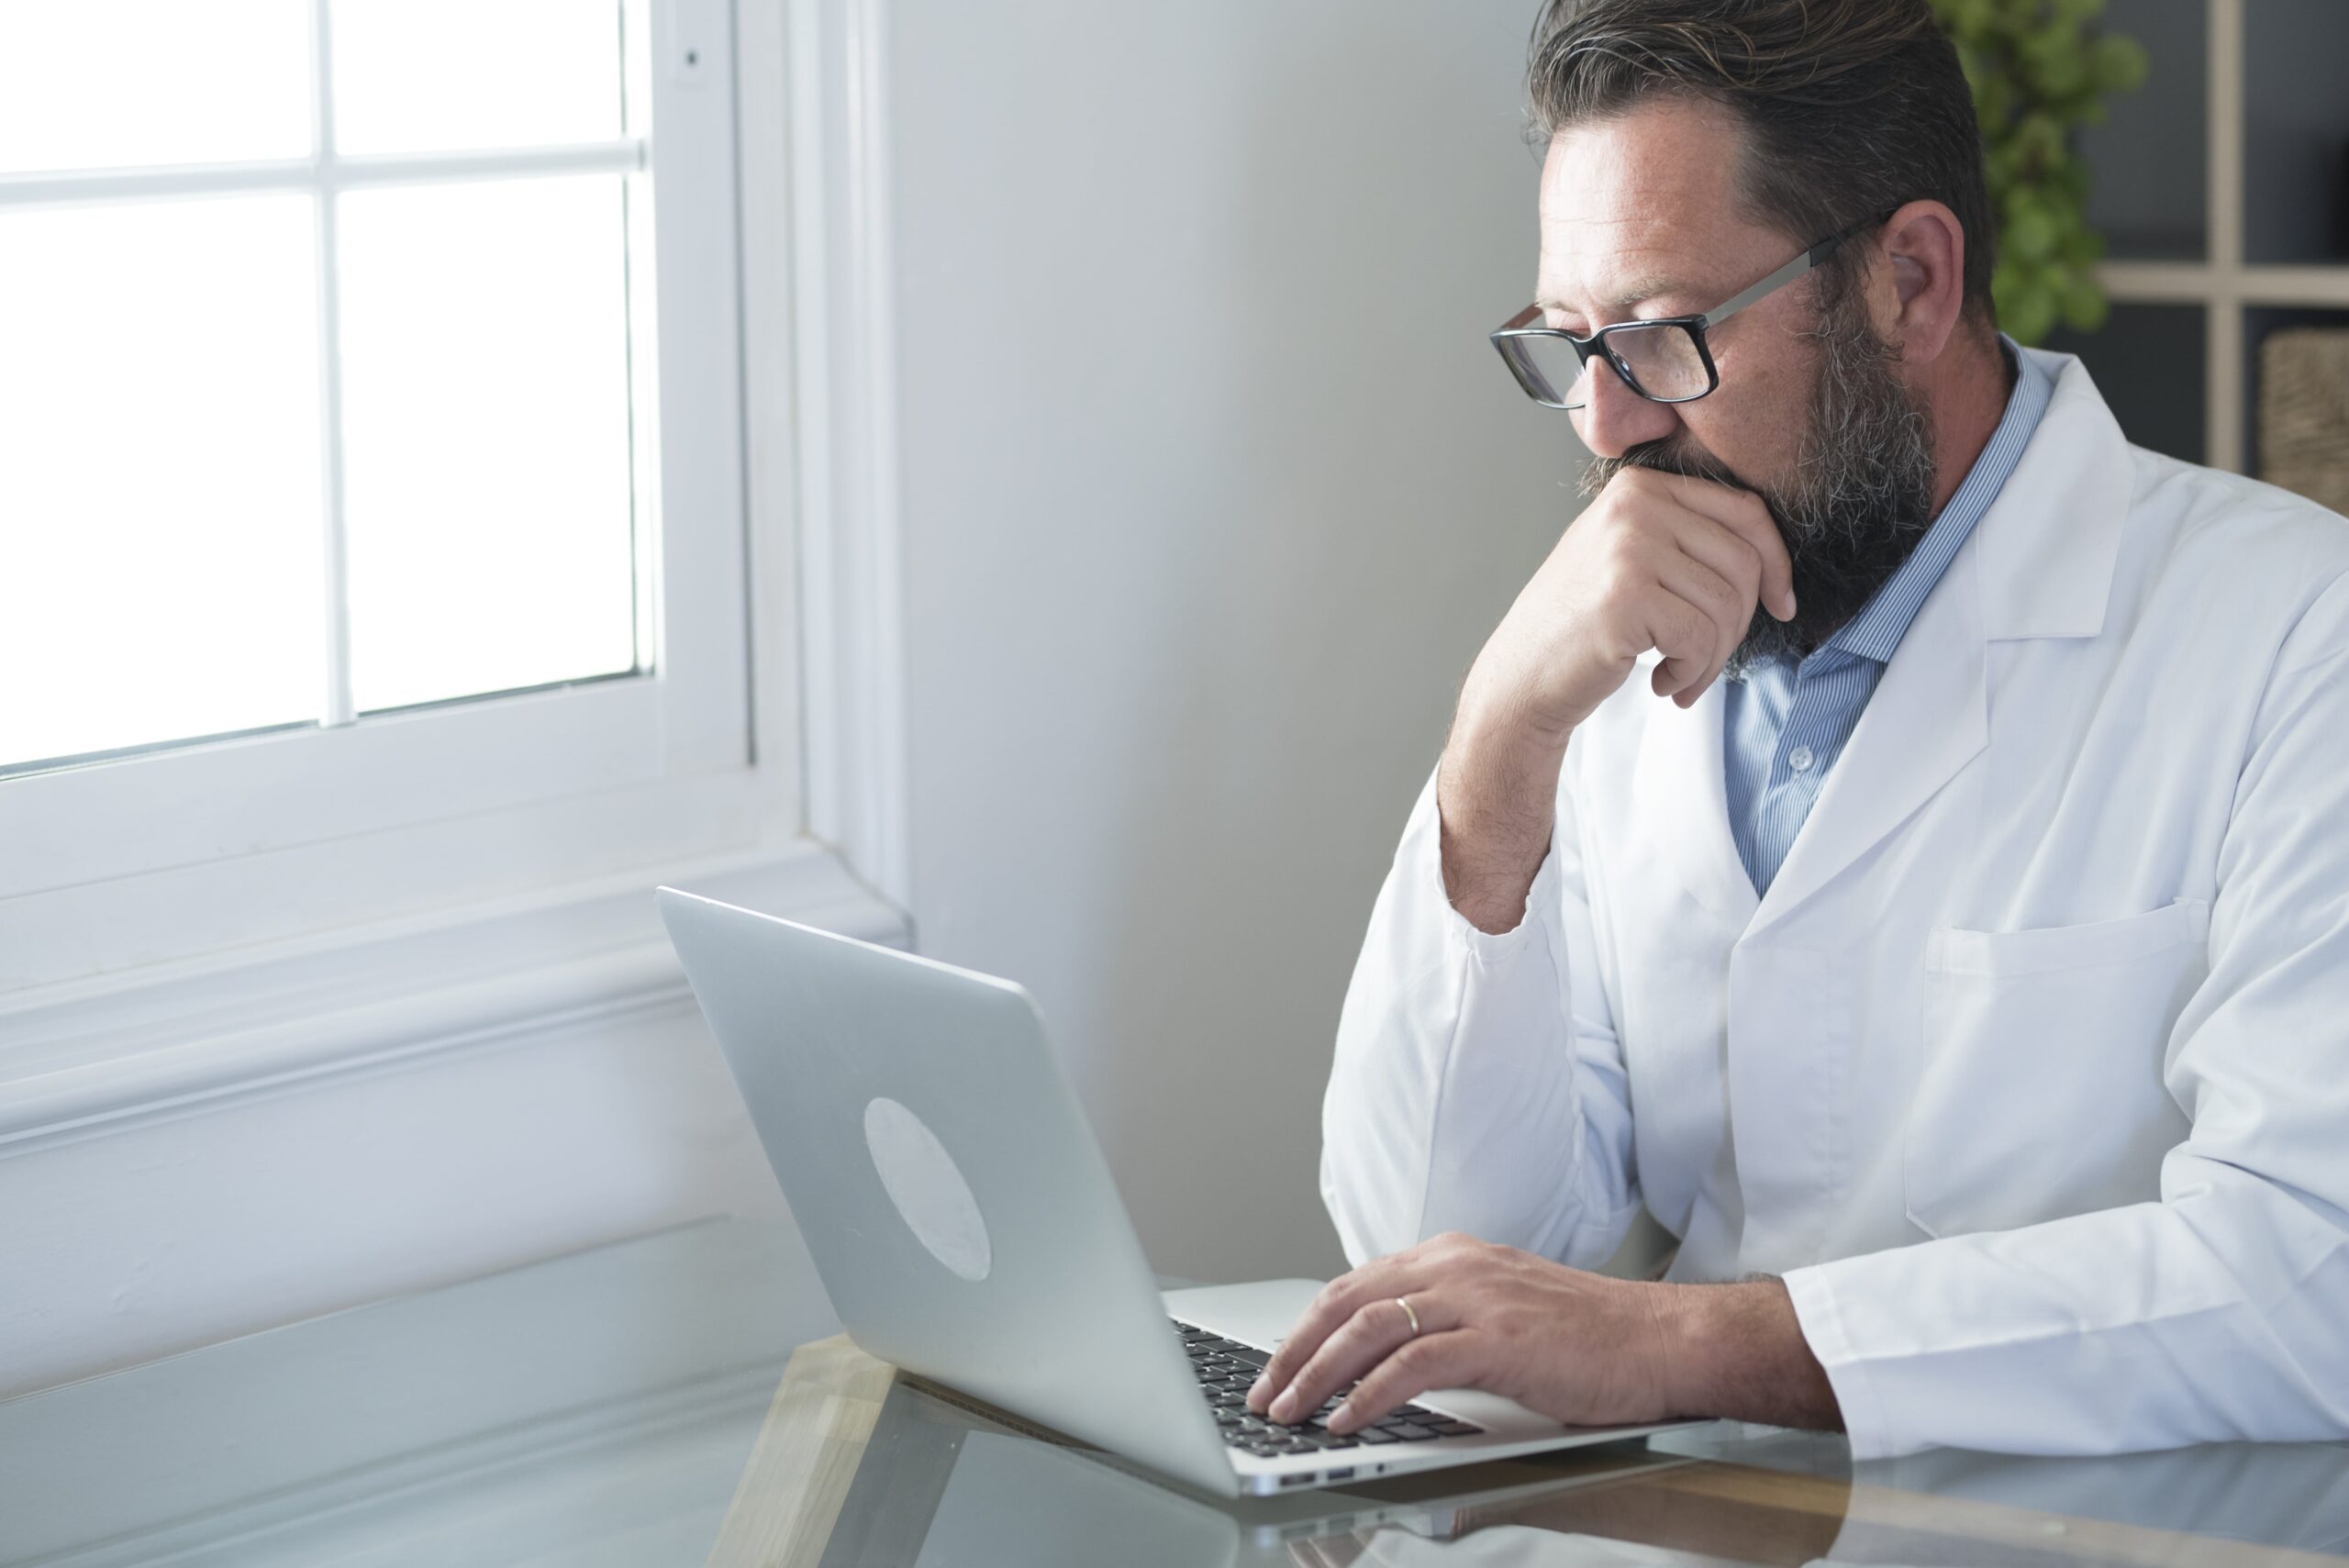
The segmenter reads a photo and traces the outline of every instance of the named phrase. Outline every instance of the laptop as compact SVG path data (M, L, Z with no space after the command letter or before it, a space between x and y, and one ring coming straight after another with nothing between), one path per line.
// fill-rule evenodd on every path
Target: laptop
M1273 1494L1635 1437L1685 1424L1570 1428L1489 1392L1429 1392L1367 1429L1339 1437L1323 1425L1335 1399L1296 1425L1273 1424L1246 1411L1245 1390L1323 1282L1299 1277L1161 1292L1033 1000L1018 984L665 887L658 892L662 919L845 1330L868 1354L1218 1496Z

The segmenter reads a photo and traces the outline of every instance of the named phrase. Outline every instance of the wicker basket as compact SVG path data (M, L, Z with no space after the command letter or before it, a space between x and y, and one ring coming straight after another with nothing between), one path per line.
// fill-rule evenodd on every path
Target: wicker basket
M2259 401L2260 478L2293 491L2335 511L2349 515L2349 328L2292 328L2271 332L2261 343L2261 390Z

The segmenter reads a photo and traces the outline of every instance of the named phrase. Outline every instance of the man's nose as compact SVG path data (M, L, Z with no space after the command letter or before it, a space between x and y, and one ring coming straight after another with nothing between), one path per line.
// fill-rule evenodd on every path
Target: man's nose
M1635 393L1604 355L1594 355L1585 369L1586 403L1574 416L1577 434L1596 457L1619 458L1631 448L1672 435L1678 425L1678 417L1671 406L1652 401Z

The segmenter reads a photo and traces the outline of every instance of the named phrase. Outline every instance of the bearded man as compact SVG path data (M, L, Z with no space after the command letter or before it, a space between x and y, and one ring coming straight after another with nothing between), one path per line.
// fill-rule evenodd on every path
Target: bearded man
M1970 91L1924 0L1552 0L1535 28L1529 85L1544 161L1536 300L1494 335L1510 372L1592 450L1587 502L1482 648L1376 904L1343 1009L1323 1116L1322 1191L1353 1269L1320 1293L1249 1397L1286 1420L1353 1386L1326 1425L1347 1433L1429 1389L1486 1387L1572 1423L1722 1417L1845 1430L1864 1459L1934 1444L2079 1454L2215 1440L2349 1438L2349 522L2277 490L2130 448L2079 360L2019 348L1998 332L1989 284L1993 227ZM1596 1275L1643 1207L1679 1243L1660 1281Z

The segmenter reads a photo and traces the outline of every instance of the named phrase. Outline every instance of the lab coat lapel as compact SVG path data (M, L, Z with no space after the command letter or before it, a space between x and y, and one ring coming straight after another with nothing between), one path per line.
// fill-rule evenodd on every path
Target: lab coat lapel
M2013 474L1928 597L1902 640L1752 924L1757 931L1800 905L1907 821L1987 745L1987 644L2001 639L2093 637L2101 630L2132 487L2132 465L2125 438L2077 359L2026 349L2055 380L2049 406Z
M1899 826L1982 751L1987 742L1986 687L1987 651L1977 591L1974 539L1956 554L1902 639L1752 923L1757 931L1811 895Z
M1658 856L1672 874L1701 906L1739 929L1749 921L1758 902L1731 831L1726 794L1721 683L1718 680L1686 711L1668 700L1646 698L1655 704L1645 725L1635 771L1635 788L1643 818L1652 824ZM1649 674L1644 664L1631 679L1643 684Z

